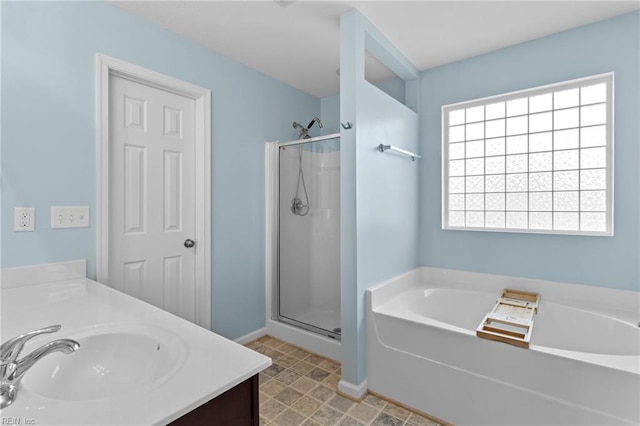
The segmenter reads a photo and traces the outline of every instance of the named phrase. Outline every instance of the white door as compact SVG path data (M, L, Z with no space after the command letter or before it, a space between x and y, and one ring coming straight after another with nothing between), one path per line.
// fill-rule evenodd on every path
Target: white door
M191 243L195 238L195 100L112 75L111 74L109 96L109 243L108 278L110 286L194 322L196 318L195 256L198 246Z

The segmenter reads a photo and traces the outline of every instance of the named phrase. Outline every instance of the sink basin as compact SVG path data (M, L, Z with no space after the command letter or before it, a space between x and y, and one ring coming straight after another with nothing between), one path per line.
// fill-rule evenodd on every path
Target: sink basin
M121 326L87 330L80 332L68 332L63 336L80 342L80 349L72 354L53 353L43 358L30 369L23 378L21 387L26 391L48 398L62 400L90 400L116 396L159 386L176 372L184 362L186 351L184 343L175 335L163 329L151 326Z

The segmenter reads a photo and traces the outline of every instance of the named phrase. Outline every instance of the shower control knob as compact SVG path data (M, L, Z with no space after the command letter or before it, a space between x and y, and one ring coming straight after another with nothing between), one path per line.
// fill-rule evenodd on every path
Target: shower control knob
M195 246L195 241L191 239L186 239L184 242L184 246L187 248L191 248Z

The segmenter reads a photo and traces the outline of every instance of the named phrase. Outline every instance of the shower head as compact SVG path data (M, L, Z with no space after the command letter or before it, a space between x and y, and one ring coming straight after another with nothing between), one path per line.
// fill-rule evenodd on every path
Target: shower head
M311 121L307 127L307 129L309 129L314 125L312 124L317 123L320 128L323 128L323 125L321 121L318 117L314 117Z
M294 121L292 125L294 129L300 128L300 132L299 139L302 139L311 138L308 133L310 128L312 127L314 123L317 123L320 128L324 127L323 126L322 123L318 117L314 117L306 128L302 125Z

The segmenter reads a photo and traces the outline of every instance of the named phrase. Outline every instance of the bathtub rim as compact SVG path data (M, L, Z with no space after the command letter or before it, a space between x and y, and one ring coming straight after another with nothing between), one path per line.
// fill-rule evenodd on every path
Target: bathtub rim
M370 287L367 290L367 300L371 302L371 307L375 308L404 290L411 287L417 283L426 283L428 287L439 287L486 292L493 294L498 294L506 288L516 288L520 290L535 292L540 294L542 304L546 301L599 312L638 325L640 321L640 291L626 290L571 283L558 282L519 277L422 266L414 269ZM602 300L608 300L607 306L602 306Z
M558 404L568 409L575 409L599 415L601 420L606 417L606 421L598 424L637 424L637 420L616 414L616 412L603 407L596 408L582 402L549 394L542 390L507 381L502 377L495 377L484 372L471 369L466 365L461 365L440 359L433 359L428 355L415 353L381 340L374 313L370 310L367 314L368 328L368 347L372 355L368 362L368 370L373 390L389 397L405 401L399 394L388 387L388 381L384 379L374 379L373 372L385 371L384 366L392 362L388 357L391 353L428 363L430 369L436 368L461 373L466 377L471 377L519 391L521 395L532 395L538 398L554 404ZM456 418L453 413L459 413L459 406L456 402L451 412L447 413L447 404L452 398L451 396L438 400L443 394L452 395L459 391L454 389L444 390L454 382L453 388L468 384L459 377L452 382L447 380L443 383L438 382L436 393L429 399L431 406L423 406L420 402L407 403L411 407L421 410L446 419L464 424L477 424L470 421L465 423ZM423 369L411 371L411 379L405 377L401 383L430 383L432 371L426 375L421 376ZM545 353L537 353L541 358L561 360L560 357ZM448 333L450 330L444 330L437 327L423 327L441 333ZM495 349L499 350L510 345L496 345ZM523 404L523 401L509 399L512 403ZM494 344L485 340L478 339L479 343ZM509 391L504 397L508 399L514 395ZM609 370L595 366L602 372ZM522 350L519 348L511 347L505 349ZM433 400L442 402L434 406ZM422 393L422 388L413 392ZM394 316L394 320L405 321ZM561 424L577 424L574 422ZM465 338L463 334L456 334ZM511 425L516 423L503 423ZM576 359L570 359L571 363ZM384 360L381 365L380 359ZM489 422L482 424L493 424ZM529 402L527 397L527 407Z
M366 290L367 308L375 322L375 314L386 316L466 335L476 337L475 330L469 330L410 312L405 312L401 315L385 311L385 304L406 291L417 291L429 289L452 289L498 295L505 288L509 287L541 293L541 303L555 303L596 313L631 325L636 324L640 315L639 301L640 293L626 290L594 288L590 286L520 278L427 267L420 267L383 282ZM640 355L616 355L580 352L542 346L532 344L529 349L546 355L566 358L640 376ZM615 308L600 306L604 294L611 304L617 304Z

